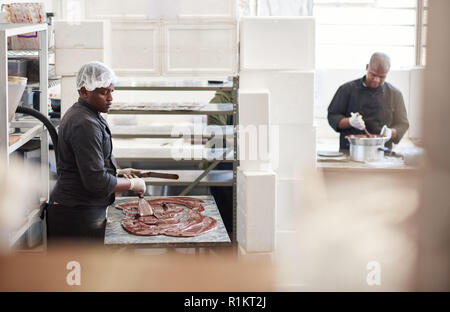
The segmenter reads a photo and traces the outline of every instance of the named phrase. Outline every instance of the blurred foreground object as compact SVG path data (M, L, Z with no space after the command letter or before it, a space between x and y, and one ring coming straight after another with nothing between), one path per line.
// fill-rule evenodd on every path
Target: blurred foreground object
M3 179L0 179L0 253L6 253L10 251L11 247L10 240L10 236L28 221L27 217L31 210L39 205L39 194L40 170L31 164L15 159L10 159L8 167L5 160L0 157L0 175Z
M146 254L145 250L140 254L115 250L110 250L95 248L79 248L66 244L61 248L45 255L28 255L0 256L0 291L109 291L164 292L173 291L177 292L258 291L272 291L273 280L271 267L269 263L259 261L245 262L239 261L229 254L218 254L212 253L196 255L178 253L176 249L164 254ZM73 261L79 262L80 274L80 285L71 286L65 281L71 270L66 268L67 264Z
M277 253L277 285L281 285L278 290L309 291L410 291L413 287L412 283L417 259L417 245L416 228L412 221L416 215L418 207L418 194L417 183L419 176L383 174L342 172L334 175L328 174L325 178L318 173L309 175L304 187L297 192L296 214L297 226L296 235L292 236L285 235L286 241L278 240ZM369 284L374 273L379 273L379 284ZM299 282L298 286L295 290L287 287ZM374 271L372 264L378 265L379 271Z
M448 119L450 115L450 108L448 94L448 75L450 71L450 62L449 58L450 46L450 38L448 31L450 24L448 17L450 10L450 0L433 0L428 3L427 64L425 70L425 98L423 135L425 152L425 173L423 181L423 188L419 213L417 220L419 228L419 259L416 284L416 289L420 291L450 291L450 194L449 190L450 180L450 141L448 137L450 126Z

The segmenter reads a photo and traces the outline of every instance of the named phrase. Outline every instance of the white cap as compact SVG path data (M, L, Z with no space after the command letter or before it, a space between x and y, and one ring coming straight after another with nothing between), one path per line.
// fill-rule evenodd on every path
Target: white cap
M82 66L78 72L77 77L77 91L84 87L89 91L93 91L97 88L106 88L117 81L114 71L106 65L102 63L97 61L93 61L86 64Z

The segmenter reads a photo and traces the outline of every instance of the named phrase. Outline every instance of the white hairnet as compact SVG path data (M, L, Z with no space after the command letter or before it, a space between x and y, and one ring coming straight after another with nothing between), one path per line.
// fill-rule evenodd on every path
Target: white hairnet
M108 66L100 62L94 61L86 64L82 66L78 72L77 77L77 91L84 87L89 91L93 91L97 88L106 88L117 81L115 74Z

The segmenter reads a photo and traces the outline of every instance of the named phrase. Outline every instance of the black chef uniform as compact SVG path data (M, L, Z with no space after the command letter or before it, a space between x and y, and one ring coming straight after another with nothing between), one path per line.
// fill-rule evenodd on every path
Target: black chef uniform
M103 243L105 224L106 207L115 201L114 190L117 184L116 171L116 164L112 154L111 132L105 119L85 101L79 97L77 102L66 112L60 123L57 148L58 160L57 164L58 172L58 179L51 196L50 204L47 210L47 234L49 242L59 239L92 240Z
M364 134L365 132L352 127L348 129L338 129L339 121L343 118L350 117L352 112L359 112L363 117L368 133L379 134L384 125L397 130L397 136L393 142L397 144L401 139L409 126L406 110L401 92L391 84L386 82L376 88L370 88L365 86L363 82L365 77L347 83L339 87L328 108L328 120L330 125L335 131L340 132L340 151L349 151L349 142L344 137L351 134ZM385 145L390 148L392 147L392 140Z

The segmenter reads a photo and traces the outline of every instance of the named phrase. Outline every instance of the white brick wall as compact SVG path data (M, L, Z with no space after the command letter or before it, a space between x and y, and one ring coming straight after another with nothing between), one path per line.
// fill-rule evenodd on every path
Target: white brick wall
M276 191L277 195L276 214L276 225L277 231L296 231L298 227L298 222L300 214L300 210L306 205L303 193L305 188L306 180L290 179L277 179Z
M76 76L74 75L63 75L61 79L61 115L62 117L67 110L69 108L76 102L78 98L78 94L76 86Z
M101 49L110 48L110 25L109 21L104 21L86 20L84 21L71 22L67 21L55 21L54 25L55 33L55 47L62 49Z
M239 125L240 129L239 152L240 166L242 170L262 170L269 169L270 165L270 154L271 150L270 141L269 116L270 110L269 106L270 94L268 90L258 90L240 89L239 94Z
M275 222L275 192L276 184L275 173L268 171L243 171L238 169L237 218L237 242L248 252L271 252L274 248Z
M308 123L312 126L313 120L314 94L314 82L315 76L314 71L287 71L265 70L243 70L240 76L240 88L247 89L257 89L264 88L269 90L271 95L270 114L270 120L271 124L304 124Z
M272 168L277 174L277 179L302 179L311 169L315 168L316 152L316 134L315 127L308 125L279 125L279 139L276 141L279 146L274 146L275 151L278 151L278 159L274 156L272 160Z
M104 49L62 49L56 48L55 55L55 68L57 76L66 75L77 74L78 70L85 64L92 61L99 61L109 65L110 61L109 52Z
M315 21L313 17L242 17L240 26L241 28L240 35L241 47L240 62L242 70L255 69L260 69L291 70L295 69L304 70L311 70L315 68Z

